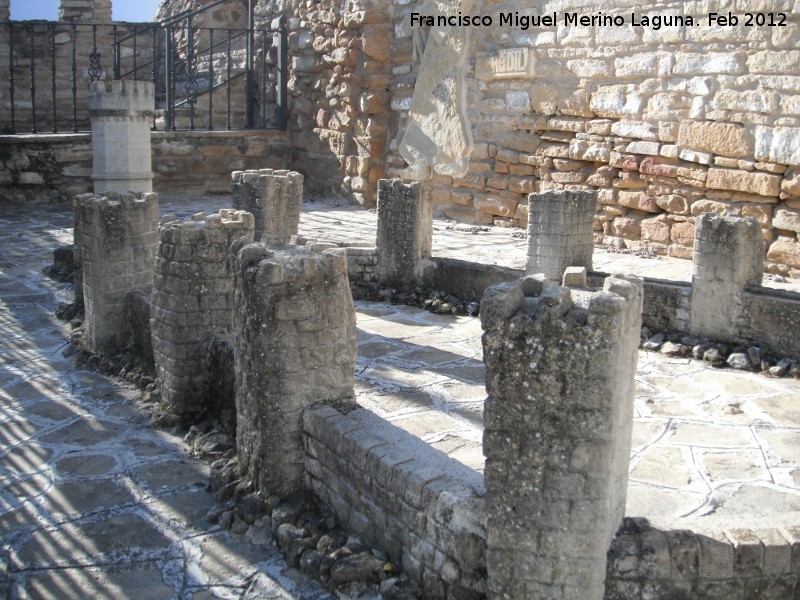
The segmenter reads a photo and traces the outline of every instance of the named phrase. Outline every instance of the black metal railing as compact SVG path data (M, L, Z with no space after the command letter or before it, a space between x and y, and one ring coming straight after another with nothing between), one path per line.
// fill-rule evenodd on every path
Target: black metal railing
M90 129L88 114L88 90L90 82L109 78L153 81L156 92L156 115L152 127L159 129L286 129L287 36L284 18L276 30L204 28L195 26L199 14L225 1L219 0L201 9L184 13L156 23L81 24L43 21L11 22L2 25L8 38L8 60L5 67L0 62L0 107L5 108L0 127L3 133L84 131Z

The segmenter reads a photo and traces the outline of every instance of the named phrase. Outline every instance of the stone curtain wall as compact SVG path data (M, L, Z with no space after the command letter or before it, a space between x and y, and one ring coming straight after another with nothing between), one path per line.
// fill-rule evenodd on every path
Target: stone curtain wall
M436 175L431 183L435 213L471 222L525 225L527 193L567 188L599 190L599 205L594 224L596 241L691 259L695 218L708 211L757 218L768 248L766 269L773 272L800 268L800 182L800 49L800 16L790 0L679 2L625 0L613 3L590 0L545 1L523 10L518 3L492 0L483 3L480 14L494 16L493 27L473 27L467 102L475 141L468 173L462 180ZM422 11L417 1L394 11L395 45L391 106L393 112L388 177L402 165L395 151L403 132L404 115L410 103L416 66L410 58L411 30L401 24L411 10ZM702 23L692 27L631 27L631 12L638 15L691 15ZM563 27L563 15L570 10L581 15L625 15L626 27ZM558 27L499 27L499 11L529 15L557 15ZM786 11L787 27L744 27L745 11ZM738 26L707 26L707 12L739 15Z
M757 531L739 528L732 528L711 537L688 531L662 531L651 528L638 519L630 519L612 543L608 556L605 600L629 600L642 598L689 598L701 600L759 599L791 600L797 597L796 589L800 582L800 528L764 529Z
M233 317L233 280L230 264L232 243L244 236L250 243L253 238L253 217L248 213L223 208L218 214L207 216L199 215L184 222L166 216L160 228L160 240L155 268L150 324L156 368L162 384L162 395L172 412L188 422L200 420L208 411L212 402L208 397L209 371L206 359L208 342L213 335L231 332Z
M129 341L126 316L126 295L133 290L151 290L153 279L153 270L158 240L159 203L157 194L120 194L116 192L108 192L103 195L88 194L77 197L80 223L78 228L81 239L81 255L83 266L83 285L87 347L92 353L110 355L122 352Z
M287 244L292 236L297 234L303 195L303 176L297 172L282 170L262 169L247 171L235 171L231 174L233 202L234 208L249 212L254 216L255 226L254 236L256 240L269 244Z
M200 194L230 194L230 171L268 167L280 169L289 163L291 151L286 133L274 131L215 131L211 132L151 132L152 146L153 187L161 193ZM19 203L69 201L76 195L92 191L92 147L89 134L0 136L0 203Z
M356 351L355 313L347 276L347 263L343 250L328 250L318 253L297 246L269 247L261 244L243 246L236 256L234 270L234 312L237 430L237 445L241 475L255 484L258 491L281 496L303 489L304 450L301 432L303 411L317 404L330 403L350 404L354 396L354 370Z
M641 279L607 278L602 292L582 292L564 287L549 287L543 276L530 276L523 279L490 287L482 298L481 317L488 398L485 405L484 434L486 505L488 515L487 586L490 598L599 599L603 597L607 549L624 516L632 426L634 389L643 292Z

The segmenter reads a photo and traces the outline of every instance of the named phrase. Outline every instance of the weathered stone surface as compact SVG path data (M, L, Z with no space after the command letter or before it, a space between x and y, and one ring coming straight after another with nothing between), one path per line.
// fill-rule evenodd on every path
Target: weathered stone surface
M581 589L581 598L603 598L607 548L623 517L632 421L634 358L638 347L643 291L641 280L607 279L603 292L593 293L537 285L520 294L527 280L488 289L485 295L506 306L505 312L481 312L487 372L484 446L488 521L487 586L490 597L532 597L561 597L562 588ZM557 418L554 406L545 398L557 398ZM508 456L508 445L516 449L515 456Z
M776 209L772 220L772 224L775 228L779 229L792 231L796 233L800 233L800 210L795 210L783 208Z
M757 194L765 196L776 196L780 194L781 176L758 172L748 172L730 169L722 169L711 167L708 172L707 187L715 189L731 190Z
M711 152L718 155L736 157L747 157L752 156L754 149L754 144L746 129L741 126L729 123L683 120L680 124L677 144L685 148L702 151Z
M795 237L782 236L778 236L778 238L770 245L766 255L768 260L781 264L785 264L795 268L800 268L800 244Z
M400 287L414 285L416 281L417 269L421 260L431 255L432 233L432 207L430 195L419 183L404 185L400 179L379 181L377 240L378 262L375 275L381 284Z
M77 197L83 280L83 289L86 314L86 337L88 349L97 354L115 354L121 352L128 343L127 321L125 316L126 296L133 290L148 290L152 285L157 239L159 208L158 196L154 193L121 195L116 192L108 192L103 195L88 194Z
M661 211L654 197L644 192L638 192L620 191L618 195L618 203L622 206L644 211L656 213Z
M745 316L743 295L747 286L756 286L761 284L763 273L763 246L760 227L754 218L723 217L709 212L698 219L694 246L691 315L690 325L692 334L713 339L726 339L730 331L743 326L742 320Z
M695 226L693 223L685 222L683 223L676 223L672 225L670 232L670 238L673 242L690 247L694 244Z
M262 494L282 496L303 488L303 458L305 453L301 436L303 408L335 401L346 402L353 397L353 378L355 355L355 316L347 274L347 262L343 251L326 250L321 253L294 246L270 247L259 244L243 246L236 256L234 269L235 303L234 316L236 377L237 445L241 475L251 480ZM263 430L267 423L273 424L267 436Z
M800 165L800 128L794 127L773 127L757 126L755 130L755 159L763 160L792 165Z
M160 228L160 240L155 267L150 324L156 368L161 384L162 397L172 412L188 422L206 416L219 418L219 414L207 415L214 404L211 394L209 348L213 336L231 332L233 321L233 274L230 269L230 244L243 238L252 243L254 219L250 213L223 208L218 214L207 216L201 214L184 221L166 220Z
M553 191L529 195L528 210L528 256L526 266L526 273L542 273L550 279L560 280L566 268L571 266L592 268L591 256L593 251L592 222L597 201L595 193L583 191Z
M254 240L272 244L285 244L297 233L303 196L303 175L294 171L266 169L247 171L236 171L232 173L233 208L253 214L255 225Z

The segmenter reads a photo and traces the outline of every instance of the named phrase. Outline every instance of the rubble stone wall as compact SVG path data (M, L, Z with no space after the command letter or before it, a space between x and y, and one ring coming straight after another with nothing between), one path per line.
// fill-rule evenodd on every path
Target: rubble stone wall
M345 255L342 250L325 250L320 253L298 246L269 247L261 243L243 246L236 256L234 270L234 315L237 427L237 448L242 476L254 482L258 491L281 496L303 489L304 450L301 430L303 411L315 405L328 403L349 404L354 397L354 371L356 351L355 311L347 278Z
M252 214L223 208L218 214L208 216L198 215L182 222L173 217L165 217L159 231L160 239L155 267L150 326L152 333L153 352L163 397L172 412L187 421L199 420L208 413L212 401L208 398L209 368L205 361L211 336L231 332L233 321L233 278L231 270L231 244L243 237L252 242L254 221Z
M461 179L436 174L430 183L435 213L470 222L525 225L527 218L526 194L564 188L597 190L599 204L594 223L595 241L691 259L695 219L706 211L757 218L768 249L765 265L770 273L800 269L800 155L796 150L800 145L800 19L795 2L787 0L681 2L624 0L613 4L599 0L548 0L521 10L518 4L504 0L488 0L476 14L493 16L492 27L472 27L466 80L468 112L474 141L468 173ZM394 7L395 32L390 106L393 112L386 177L393 177L404 164L397 152L414 88L417 65L412 59L413 31L404 21L412 11L425 12L422 1ZM556 26L500 25L499 13L530 17L555 16ZM623 17L624 25L563 25L566 15ZM786 13L786 26L745 26L746 13ZM693 18L695 25L641 26L642 16ZM709 12L738 17L737 26L709 23Z
M95 354L117 354L124 350L129 340L126 313L126 296L133 290L150 291L153 281L153 270L158 240L159 203L157 194L120 194L116 192L108 192L103 195L86 194L78 197L82 252L86 339L88 349Z

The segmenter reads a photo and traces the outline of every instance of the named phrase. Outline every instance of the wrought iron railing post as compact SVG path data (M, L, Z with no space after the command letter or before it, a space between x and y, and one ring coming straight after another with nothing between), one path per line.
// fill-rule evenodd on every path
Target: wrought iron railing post
M133 39L132 43L133 47L132 64L132 78L134 81L137 80L137 39L138 27L134 25L133 28Z
M261 35L262 63L261 76L261 89L260 93L261 101L261 128L266 128L267 126L266 116L267 94L267 32L262 30Z
M72 36L71 45L71 55L72 63L71 67L72 85L72 103L73 125L73 131L78 133L77 112L77 62L76 58L77 46L77 27L74 21L71 25L71 32Z
M197 81L198 75L194 45L194 32L192 24L192 18L190 15L187 19L187 51L186 82L185 87L187 95L187 100L190 110L190 130L194 130L195 105L197 97L198 85Z
M174 53L174 38L172 25L165 28L166 39L165 40L165 64L166 70L165 74L166 92L167 128L175 130L175 106Z
M13 23L10 22L7 24L9 32L9 74L10 110L10 131L12 134L16 133L15 116L15 93L14 70L14 35Z
M97 45L97 25L92 25L93 47L90 56L90 65L88 72L91 81L96 81L100 79L102 74L102 68L100 62L101 55L98 50Z
M36 118L36 103L35 99L36 95L35 72L35 57L34 24L29 24L28 26L30 51L30 64L29 68L30 76L31 112L32 125L31 128L32 133L37 133Z
M214 43L214 28L209 29L209 50L208 73L208 79L209 83L208 92L208 108L209 112L208 119L208 129L213 131L213 103L214 81L214 69L213 65Z
M254 127L254 31L255 27L254 14L254 0L248 0L248 28L246 40L246 60L245 111L246 115L245 122L245 127L249 129Z
M226 87L227 107L226 129L231 131L231 75L232 69L231 46L231 31L229 28L227 31L227 83Z
M52 107L53 133L58 133L57 122L57 88L56 77L57 73L56 54L56 26L52 23L48 25L48 29L51 35L50 39L51 59L51 87Z
M288 44L287 21L285 15L281 15L279 19L279 33L277 57L278 58L277 73L277 88L276 92L277 98L277 126L279 130L287 130L288 110Z
M121 77L120 72L121 74L121 52L117 25L113 25L112 28L113 70L113 76L114 80L119 80Z

